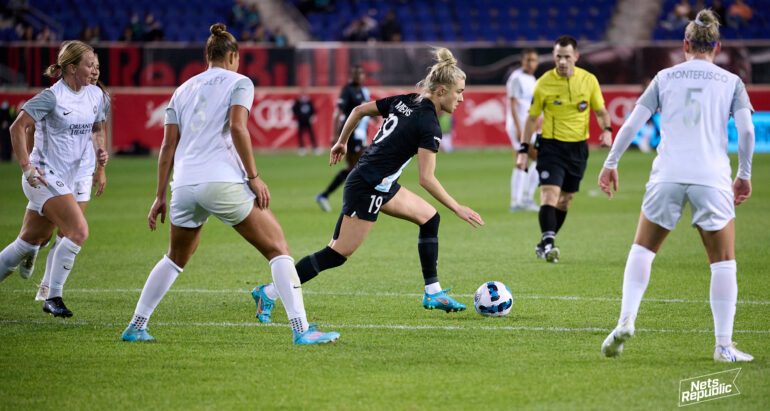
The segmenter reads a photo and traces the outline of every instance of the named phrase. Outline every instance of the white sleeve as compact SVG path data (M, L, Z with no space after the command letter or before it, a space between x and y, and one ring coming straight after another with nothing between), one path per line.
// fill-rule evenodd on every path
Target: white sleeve
M621 156L630 145L637 133L652 115L651 109L642 104L637 104L634 109L617 134L609 154L604 163L604 168L611 169L616 169Z
M751 117L751 109L743 107L733 114L737 131L738 132L739 162L737 177L744 180L750 180L751 176L752 159L755 141L755 135L754 126Z

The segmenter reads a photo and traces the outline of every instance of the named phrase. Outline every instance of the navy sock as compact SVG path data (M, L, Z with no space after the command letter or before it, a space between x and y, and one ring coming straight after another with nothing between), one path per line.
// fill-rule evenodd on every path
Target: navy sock
M541 205L539 212L539 220L542 236L542 242L544 245L549 243L553 245L556 232L557 221L556 208L549 205Z
M432 218L422 225L420 227L418 242L418 249L425 285L431 284L438 281L437 270L438 248L438 232L440 217L437 212Z
M345 263L347 258L331 248L327 246L326 248L303 258L295 265L301 283L304 283L310 280L326 269L337 267Z
M555 232L558 233L564 222L566 218L567 212L567 210L561 210L557 208L555 210L556 223Z
M321 193L322 196L327 197L334 191L342 184L344 183L349 173L350 172L346 169L339 171L338 173L323 193Z

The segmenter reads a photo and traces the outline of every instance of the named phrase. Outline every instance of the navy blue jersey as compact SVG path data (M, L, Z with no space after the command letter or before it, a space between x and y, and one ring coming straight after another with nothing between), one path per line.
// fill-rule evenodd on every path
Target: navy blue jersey
M346 120L354 108L368 101L369 99L369 93L367 88L362 86L356 86L351 82L344 86L339 96L337 106L344 115Z
M370 184L377 185L377 190L387 192L391 184L397 180L403 169L417 152L419 147L438 152L442 134L434 104L428 99L417 102L418 93L388 97L376 101L376 105L382 116L386 118L373 140L370 146L360 159L357 166L362 177Z

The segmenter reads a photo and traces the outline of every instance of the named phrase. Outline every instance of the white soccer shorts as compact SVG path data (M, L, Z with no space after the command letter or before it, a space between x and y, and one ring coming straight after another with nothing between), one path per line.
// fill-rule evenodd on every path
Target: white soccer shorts
M172 224L179 227L196 228L207 222L210 215L214 215L227 225L234 226L243 221L250 213L256 197L246 183L213 182L175 187L172 191L169 216Z
M87 176L75 182L74 187L73 194L77 202L89 202L90 200L93 182L93 176Z
M42 177L48 182L47 186L41 182L37 188L32 187L22 175L22 187L25 195L29 201L26 208L30 210L38 212L43 217L43 205L51 198L72 193L68 185L58 176L49 172Z
M687 184L658 182L647 184L642 206L642 211L648 220L668 230L673 230L680 219L685 205L689 202L692 215L692 225L697 226L706 231L718 231L724 228L735 217L734 198L733 193L710 186Z

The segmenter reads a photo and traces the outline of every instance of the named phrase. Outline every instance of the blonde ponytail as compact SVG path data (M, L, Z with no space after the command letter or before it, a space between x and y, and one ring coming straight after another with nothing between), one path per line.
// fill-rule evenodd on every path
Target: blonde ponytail
M430 72L424 79L417 83L416 87L420 90L421 93L417 100L421 100L424 94L434 92L442 85L449 87L455 84L457 81L466 79L466 74L457 66L457 62L450 50L443 48L434 48L433 51L435 63L431 68Z
M688 24L685 30L685 39L690 43L691 51L698 53L707 53L713 51L720 38L719 27L720 24L716 13L710 9L703 9L697 15L695 19Z

